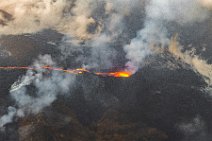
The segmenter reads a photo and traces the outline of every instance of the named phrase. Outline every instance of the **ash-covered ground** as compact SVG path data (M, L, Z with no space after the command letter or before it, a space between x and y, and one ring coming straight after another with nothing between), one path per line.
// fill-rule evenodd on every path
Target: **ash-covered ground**
M28 2L20 0L15 2L3 0L0 4L0 30L1 34L0 41L0 66L41 66L46 65L71 69L83 67L91 71L100 72L114 71L121 68L132 72L132 76L128 78L121 78L98 76L91 73L75 74L46 70L0 70L0 141L212 141L212 136L212 55L212 27L211 4L210 0L169 0L162 2L158 0L144 1L146 0L100 1L89 0L85 2L78 0L74 1L70 0L42 1L37 5L35 0Z

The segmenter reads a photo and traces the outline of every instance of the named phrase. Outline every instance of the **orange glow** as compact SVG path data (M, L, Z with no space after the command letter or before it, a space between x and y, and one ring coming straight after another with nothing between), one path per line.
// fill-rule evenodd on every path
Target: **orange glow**
M121 71L123 72L119 72L109 73L113 76L116 77L120 77L127 78L131 76L132 74L129 72Z
M0 67L0 71L1 69L4 70L36 70L34 71L39 70L43 70L43 69L45 70L58 71L66 73L75 74L80 74L89 73L94 74L99 76L108 77L125 78L127 78L131 76L132 74L131 72L125 71L109 72L92 72L88 70L84 69L86 68L69 69L57 68L49 66L42 66L38 67L32 66L33 67L23 66L7 66L3 67Z
M119 71L115 72L111 72L105 73L99 72L95 73L96 75L101 76L107 76L119 78L127 78L131 76L133 74L131 72L123 71Z

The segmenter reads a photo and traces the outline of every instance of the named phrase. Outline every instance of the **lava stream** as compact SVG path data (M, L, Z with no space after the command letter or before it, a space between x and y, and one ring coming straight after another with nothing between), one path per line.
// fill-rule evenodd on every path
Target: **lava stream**
M99 76L108 77L125 78L127 78L131 76L132 74L131 72L125 71L108 72L92 72L84 68L71 69L57 68L49 66L43 66L37 67L33 66L29 67L31 66L7 66L3 67L0 67L0 70L36 70L34 71L39 70L44 70L42 69L54 71L59 71L72 74L78 74L89 73L94 74Z

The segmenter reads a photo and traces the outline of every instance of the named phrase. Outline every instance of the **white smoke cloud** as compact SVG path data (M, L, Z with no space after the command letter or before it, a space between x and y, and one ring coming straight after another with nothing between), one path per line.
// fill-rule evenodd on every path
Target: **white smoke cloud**
M106 5L105 3L105 8L108 13L112 13L110 12L114 10L117 12L123 15L129 15L132 11L134 8L138 7L142 7L143 3L144 5L145 0L134 0L133 2L130 0L109 0L105 1Z
M38 113L44 108L51 105L51 103L55 101L58 95L63 94L67 94L71 88L72 85L76 77L70 74L55 72L48 72L45 70L38 69L36 72L31 70L28 70L25 76L22 77L19 81L19 82L18 86L13 86L13 87L10 91L10 95L12 99L13 99L15 103L17 108L9 108L8 110L8 114L4 115L0 118L0 127L2 127L6 124L10 122L12 122L12 120L15 116L20 117L22 117L28 114L36 114ZM45 56L40 56L38 60L32 65L39 68L41 67L39 66L48 65L55 65L55 63L54 63L49 55L43 55ZM35 92L30 92L29 86L33 86L35 88ZM47 77L45 73L49 73L48 75Z
M16 113L16 108L12 107L8 107L8 113L4 115L0 118L0 127L2 127L6 124L12 122L14 117Z
M32 33L40 31L44 29L53 29L73 37L76 37L82 39L92 39L88 42L88 46L94 46L97 50L94 49L94 57L98 49L99 50L108 50L106 54L111 53L110 49L106 49L105 44L112 42L116 37L121 36L125 27L124 16L130 16L134 9L138 7L145 9L146 17L144 20L144 28L139 31L134 39L132 39L128 45L124 46L124 50L126 51L126 58L130 61L125 65L130 66L135 66L135 70L141 66L146 56L152 54L151 47L156 46L164 46L168 45L169 40L167 35L167 31L165 26L166 22L178 22L180 25L191 24L195 22L200 22L206 19L210 15L207 7L210 7L211 3L210 0L152 0L148 1L142 0L134 0L133 2L129 0L118 0L114 1L110 0L107 1L103 0L98 1L94 0L90 0L86 1L82 0L78 0L74 1L70 0L58 0L54 1L50 0L33 0L29 1L25 0L9 0L0 2L0 20L2 24L0 31L3 34L13 34ZM108 15L106 16L94 17L97 8L101 7L103 4L104 12L102 15ZM106 36L108 41L100 43L101 39ZM87 30L90 28L95 28L95 32L91 33ZM105 51L99 51L100 56L104 56ZM101 58L108 58L107 55ZM98 47L95 46L98 41ZM96 59L95 56L91 61ZM70 44L70 49L73 43ZM65 56L68 56L68 51Z
M78 61L84 61L84 67L89 68L107 68L112 67L112 60L116 58L117 53L115 49L113 48L115 43L116 43L118 38L123 35L124 30L126 27L125 22L126 24L125 17L125 16L129 16L134 8L140 6L142 7L144 0L135 0L133 3L129 0L125 0L111 1L113 0L106 1L102 0L95 3L94 5L98 5L104 9L104 14L103 12L101 16L97 16L97 20L102 22L101 23L102 29L98 36L95 36L84 42L83 47L87 47L91 50L91 54L90 56L86 56L87 58L83 60L84 56L80 56L75 60ZM81 43L77 39L72 37L66 36L63 41L59 48L61 49L62 53L63 54L62 59L64 59L68 57L73 56L73 53L80 52L84 52L79 48L82 47Z
M207 18L208 16L209 18L209 10L202 6L204 5L198 0L151 0L145 5L146 16L144 24L144 28L140 30L135 38L131 40L130 44L126 45L124 48L126 52L126 56L129 61L126 65L135 69L138 69L142 64L146 56L151 55L152 52L151 49L154 46L160 47L158 46L167 46L169 42L169 39L167 33L166 26L165 26L167 22L175 22L181 25L190 24L191 24L195 22L201 22Z
M111 60L115 59L117 52L111 47L110 46L112 41L111 37L108 36L104 34L102 34L102 35L98 37L93 39L93 40L87 42L86 44L91 47L91 54L87 59L85 62L85 66L83 66L89 69L92 68L100 68L104 69L111 68L113 65L111 61Z
M152 19L159 20L173 21L182 24L197 22L200 22L207 18L209 15L208 10L203 7L199 0L162 0L164 1L158 0L151 0L146 8L147 13L147 17Z
M101 19L94 18L95 10L102 5L104 5L105 10L104 14L108 14L114 21L111 26L117 23L124 16L129 15L130 11L135 7L139 6L145 0L135 0L133 3L129 0L119 0L115 1L109 0L110 1L102 0L56 0L30 0L32 1L24 0L10 0L6 1L0 1L0 30L1 34L15 34L32 33L41 31L44 29L52 29L65 34L83 39L88 39L94 37L102 31L101 24ZM91 34L88 30L92 26L97 28Z
M140 30L137 34L137 37L131 40L130 44L125 46L124 48L126 52L127 53L126 58L130 60L126 65L129 67L136 67L134 68L135 70L137 69L141 66L144 60L148 55L152 54L151 48L154 46L164 45L168 42L168 38L166 37L166 33L165 29L164 29L157 24L154 24L156 23L150 21L146 21L145 26L144 24L144 29Z
M57 1L49 0L30 0L32 1L24 0L10 0L6 1L0 1L0 30L1 34L15 34L32 33L40 31L44 29L51 29L56 30L60 32L81 38L89 38L99 31L101 27L97 27L96 32L92 34L87 31L87 29L90 25L97 24L95 20L93 19L91 14L95 8L93 2L95 1L91 1L77 0L76 2L71 0L55 0Z

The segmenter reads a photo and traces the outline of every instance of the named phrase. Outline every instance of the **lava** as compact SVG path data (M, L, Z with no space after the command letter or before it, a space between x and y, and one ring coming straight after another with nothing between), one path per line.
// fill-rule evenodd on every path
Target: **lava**
M131 76L132 74L130 72L123 71L119 72L111 73L111 75L113 75L115 77L123 77L127 78Z
M127 78L131 76L133 74L131 72L123 71L119 71L115 72L102 72L104 73L100 72L95 73L96 75L103 76L107 76L119 78Z
M35 70L33 71L39 70L43 70L58 71L66 73L75 74L79 74L90 73L98 76L107 77L124 78L130 78L128 77L132 76L132 73L128 71L124 71L108 72L93 72L88 70L84 68L70 69L59 68L48 66L42 66L38 67L32 66L6 66L4 67L0 67L0 70Z

